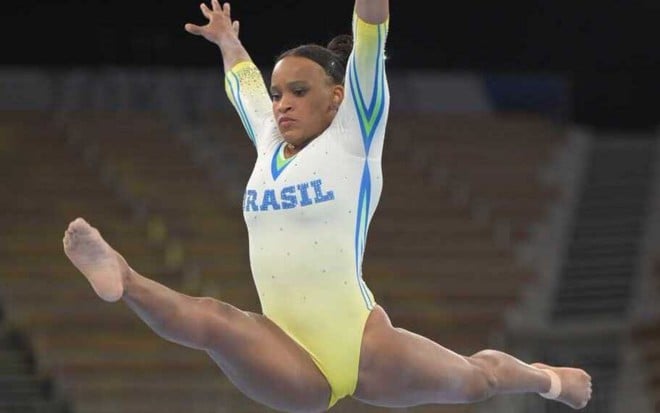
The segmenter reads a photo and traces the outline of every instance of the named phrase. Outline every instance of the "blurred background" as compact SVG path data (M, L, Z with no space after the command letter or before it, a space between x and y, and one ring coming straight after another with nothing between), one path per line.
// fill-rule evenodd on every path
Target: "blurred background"
M387 66L392 102L383 159L384 191L370 228L364 264L364 278L395 324L427 336L465 356L487 347L504 350L524 360L583 367L593 376L594 396L585 413L660 413L660 170L659 145L660 2L650 0L585 2L534 0L525 2L392 3ZM185 22L204 24L198 2L122 2L81 0L40 3L11 2L2 8L0 72L0 412L42 413L269 412L238 392L206 355L157 338L126 306L101 302L63 253L60 240L70 220L84 216L141 273L185 293L217 297L246 310L260 311L247 256L247 237L241 210L242 194L256 156L225 94L218 47L183 31ZM238 0L232 4L233 16L241 21L241 40L268 79L274 57L285 49L308 42L325 44L334 35L350 31L352 1L325 2ZM559 413L573 410L536 396L511 395L470 405L417 407L397 410L419 413ZM350 413L393 412L344 399L332 411Z

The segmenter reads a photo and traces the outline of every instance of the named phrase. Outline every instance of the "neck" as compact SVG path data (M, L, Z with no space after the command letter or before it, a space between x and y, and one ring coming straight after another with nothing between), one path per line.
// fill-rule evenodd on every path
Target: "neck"
M288 153L288 154L292 155L297 153L305 147L312 139L308 139L308 140L302 142L298 144L288 143L285 145L285 149Z

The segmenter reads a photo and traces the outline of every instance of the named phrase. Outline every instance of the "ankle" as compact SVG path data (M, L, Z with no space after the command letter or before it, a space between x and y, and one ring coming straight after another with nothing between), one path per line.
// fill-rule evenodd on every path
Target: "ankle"
M540 369L547 374L550 379L550 385L549 389L545 392L540 392L539 395L544 398L553 400L558 398L561 392L561 381L558 375L553 371L549 369Z
M138 273L134 271L120 255L118 255L118 259L121 263L121 272L120 276L123 292L122 296L125 295L127 290L130 286L135 280L138 275Z

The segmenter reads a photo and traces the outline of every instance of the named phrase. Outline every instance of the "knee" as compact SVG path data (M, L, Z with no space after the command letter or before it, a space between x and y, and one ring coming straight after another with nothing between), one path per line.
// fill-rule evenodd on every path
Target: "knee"
M216 315L222 317L227 315L230 311L230 305L214 298L208 297L194 297L193 299L201 312Z
M466 380L463 381L461 394L463 394L466 402L477 402L485 400L495 395L497 391L498 385L497 376L495 372L495 368L497 361L496 355L491 353L491 350L485 350L467 358L469 368L469 373Z
M195 306L181 310L186 313L185 318L198 326L198 342L204 350L215 349L219 341L223 341L223 337L227 337L231 329L236 327L239 322L238 317L245 316L244 314L239 314L241 311L228 304L210 297L194 297Z

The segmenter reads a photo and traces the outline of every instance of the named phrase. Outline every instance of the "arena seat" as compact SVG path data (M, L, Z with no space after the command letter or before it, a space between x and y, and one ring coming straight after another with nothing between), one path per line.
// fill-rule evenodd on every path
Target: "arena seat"
M393 115L390 121L391 125L400 124L392 128L390 141L399 155L413 151L418 168L423 168L428 176L435 177L435 184L445 185L448 189L459 188L475 207L480 207L491 222L504 221L509 225L512 238L517 241L526 240L531 225L542 220L552 204L560 196L559 189L543 183L541 171L557 150L567 142L567 133L561 125L544 117L530 114L506 113L485 114L480 113L438 115L430 114L417 114Z

